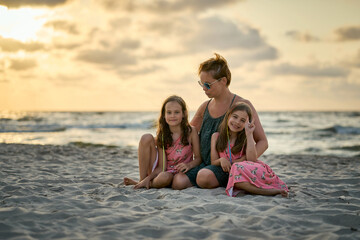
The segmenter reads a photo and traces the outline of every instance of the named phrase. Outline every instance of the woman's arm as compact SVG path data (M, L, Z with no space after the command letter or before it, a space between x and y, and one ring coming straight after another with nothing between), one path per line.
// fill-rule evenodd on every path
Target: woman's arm
M257 157L258 158L265 152L268 147L268 141L258 115L255 109L251 103L251 102L247 100L243 100L243 102L247 103L250 106L252 110L252 117L253 115L252 123L256 124L255 125L255 129L253 135L253 139L254 139L256 143L256 147Z
M197 130L193 125L192 128L191 137L191 141L194 157L193 162L192 160L189 164L190 169L201 164L202 161L200 151L200 143L199 136L197 132Z
M211 153L210 151L211 157L211 165L221 166L220 165L220 158L218 153L216 149L216 145L219 134L220 133L216 132L212 134L211 141Z
M203 119L203 115L208 102L204 102L204 103L200 105L200 106L196 112L190 123L190 125L194 126L196 130L197 133L200 132L201 127Z

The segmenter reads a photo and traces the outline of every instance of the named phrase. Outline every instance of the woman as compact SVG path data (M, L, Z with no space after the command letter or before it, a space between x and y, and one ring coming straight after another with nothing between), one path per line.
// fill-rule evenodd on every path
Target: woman
M256 142L256 147L257 157L261 156L268 147L267 139L257 113L251 102L233 93L228 89L231 82L231 74L226 60L216 52L214 57L200 64L198 72L200 79L199 83L210 100L205 102L199 107L190 124L196 128L200 133L200 144L201 156L203 163L185 173L180 173L175 176L173 180L172 187L179 190L194 186L198 186L202 188L207 188L226 187L228 180L228 173L225 173L220 166L211 165L210 153L211 145L211 135L216 132L228 109L236 102L242 102L246 103L251 107L253 114L253 121L255 125L254 138Z

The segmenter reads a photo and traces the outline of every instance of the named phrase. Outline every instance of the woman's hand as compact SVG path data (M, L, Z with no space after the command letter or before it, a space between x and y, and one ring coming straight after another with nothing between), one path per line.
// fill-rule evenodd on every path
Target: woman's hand
M222 168L224 172L229 172L231 168L231 165L230 161L225 158L220 158L219 161L220 159L220 163Z

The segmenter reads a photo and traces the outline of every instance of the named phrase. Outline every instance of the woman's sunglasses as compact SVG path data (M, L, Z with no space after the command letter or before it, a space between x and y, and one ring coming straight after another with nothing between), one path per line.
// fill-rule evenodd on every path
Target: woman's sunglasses
M205 85L205 88L209 90L211 87L211 85L221 80L221 78L220 78L215 81L211 83L206 83L208 82L203 83L200 81L198 81L199 85L203 88Z

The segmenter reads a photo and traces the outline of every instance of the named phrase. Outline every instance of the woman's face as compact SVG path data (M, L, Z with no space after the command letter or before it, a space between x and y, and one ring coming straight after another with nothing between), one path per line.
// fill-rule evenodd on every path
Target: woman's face
M246 123L249 117L246 111L242 111L238 110L230 114L228 121L228 126L230 131L235 133L240 132L244 129Z
M180 125L182 120L184 116L181 105L177 102L176 101L172 101L165 104L165 120L170 127Z
M200 80L199 83L202 87L206 95L210 98L212 98L219 89L220 85L221 84L220 79L214 79L211 73L207 72L201 72L199 76L200 76ZM207 85L208 87L205 86ZM209 87L211 88L208 88Z

